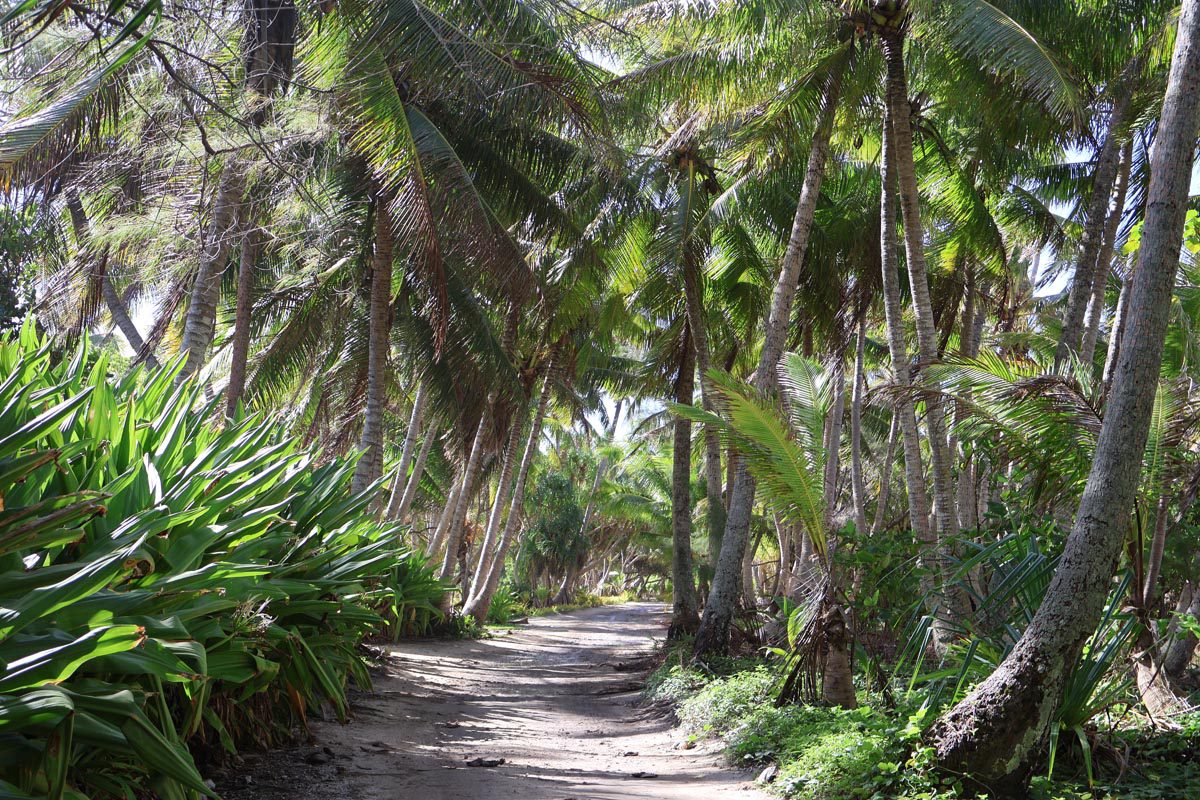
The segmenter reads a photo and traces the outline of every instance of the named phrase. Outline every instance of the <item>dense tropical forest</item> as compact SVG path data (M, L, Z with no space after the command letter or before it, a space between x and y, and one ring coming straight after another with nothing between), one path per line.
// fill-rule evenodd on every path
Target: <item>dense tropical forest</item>
M0 17L0 798L218 798L216 774L248 753L292 746L323 720L347 722L393 646L522 634L514 620L582 607L653 600L669 615L642 702L671 709L693 741L715 739L737 766L763 769L758 790L805 798L1200 797L1200 291L1200 202L1192 177L1200 123L1200 0L582 0L103 0L6 0Z

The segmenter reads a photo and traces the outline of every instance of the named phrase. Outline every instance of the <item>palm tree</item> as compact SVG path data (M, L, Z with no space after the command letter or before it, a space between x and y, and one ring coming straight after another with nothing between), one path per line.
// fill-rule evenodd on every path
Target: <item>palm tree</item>
M698 603L696 594L691 545L692 534L691 447L691 423L686 417L680 416L675 419L673 427L671 515L672 541L672 616L667 638L678 638L693 633L699 625ZM679 370L673 399L680 405L690 405L693 400L695 364L695 347L689 321L680 344L683 354L679 361Z
M1058 704L1069 669L1097 624L1126 529L1154 404L1172 289L1178 267L1195 139L1200 125L1200 96L1193 90L1200 80L1200 0L1185 0L1179 20L1169 79L1152 160L1152 173L1141 247L1130 300L1130 314L1140 322L1124 334L1120 359L1088 480L1073 529L1043 603L1022 637L998 670L938 720L930 734L939 761L952 770L968 774L994 792L1013 794L1023 791L1037 744L1044 739L1051 710Z
M359 447L362 453L356 466L352 488L355 493L361 492L381 477L383 465L383 419L390 347L392 291L393 231L389 200L386 195L380 193L375 196L374 227L375 235L371 262L368 372L364 419Z
M769 314L764 323L763 342L755 375L755 389L766 392L775 385L775 368L782 354L799 277L828 156L830 139L842 81L842 65L838 64L827 75L821 95L820 111L812 138L807 168L781 268L772 295ZM694 647L695 655L702 656L723 652L727 646L730 628L741 592L742 565L749 539L751 514L756 484L744 461L738 461L728 507L726 528L710 591Z

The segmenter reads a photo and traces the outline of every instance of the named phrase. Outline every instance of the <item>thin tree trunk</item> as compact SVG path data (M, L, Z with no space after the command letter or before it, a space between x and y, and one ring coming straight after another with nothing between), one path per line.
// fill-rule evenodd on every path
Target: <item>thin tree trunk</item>
M1130 288L1132 283L1132 272L1122 283L1113 317L1109 338L1107 352L1102 376L1101 393L1101 399L1106 398L1111 388L1120 352L1121 340L1128 321Z
M400 522L407 522L411 507L414 502L420 485L428 455L437 437L438 427L436 423L427 424L421 447L415 459L411 473L407 480L404 492L393 519Z
M480 550L471 584L470 595L466 597L466 603L483 588L490 566L491 556L498 545L497 539L501 531L502 514L507 506L514 474L514 466L522 440L526 409L523 409L511 426L503 457L502 464L494 500Z
M374 251L371 262L370 309L368 351L368 374L363 426L359 447L362 452L352 480L352 491L356 494L367 489L382 474L384 426L390 343L393 240L391 216L386 197L381 195L376 198Z
M911 363L904 338L903 313L901 305L896 245L897 205L894 137L891 128L892 111L885 107L884 142L880 167L883 178L881 205L881 259L883 278L885 316L893 378L899 392L894 414L899 420L903 450L910 523L920 546L921 588L927 603L933 606L936 621L943 618L937 583L936 535L930 526L930 508L922 461L920 440L912 393ZM934 641L940 649L945 649L945 637L940 631Z
M413 460L417 439L420 434L427 397L427 388L425 382L420 382L415 394L399 462L396 468L389 499L384 516L389 519L397 519L400 505L408 484L408 472Z
M769 315L765 323L763 343L754 380L756 388L764 390L776 384L775 372L783 351L820 189L828 157L829 143L841 89L843 66L837 66L828 76L810 149L808 164L781 269L773 291ZM727 649L730 629L740 593L741 565L747 545L756 486L744 460L738 460L718 562L715 566L713 580L693 650L697 657L721 653Z
M221 275L226 267L230 242L237 228L237 222L245 190L245 172L242 165L233 160L224 166L215 194L205 243L193 285L191 300L187 311L180 350L186 357L176 382L181 382L201 369L205 362L215 333L215 322ZM390 229L386 244L390 251Z
M752 535L743 557L741 581L743 606L748 609L754 609L757 605L757 594L753 578L753 570L754 560L760 539Z
M691 540L692 534L691 467L691 421L681 416L676 416L673 425L672 478L672 616L667 638L676 639L696 631L699 624L698 607L694 578ZM695 352L694 337L683 341L684 350L675 387L675 401L682 405L692 405L694 392Z
M464 615L470 615L480 622L486 619L493 598L503 572L506 555L520 523L525 488L530 467L537 453L539 441L551 394L550 386L554 368L553 359L547 367L547 374L543 381L537 408L535 412L510 500L509 508L503 532L488 569L485 582L472 593L476 596L469 599L463 610Z
M894 413L890 425L885 457L880 469L880 487L877 501L876 512L869 532L873 536L879 533L886 517L886 510L889 501L896 446L900 431L900 413Z
M145 346L144 341L132 320L124 303L106 271L102 279L101 292L114 323L121 332L136 357L140 355ZM81 200L74 191L69 191L66 196L66 203L72 224L72 228L76 241L77 249L82 250L90 244L90 224ZM144 359L150 369L157 369L160 365L152 353L148 353Z
M897 184L903 218L904 239L921 369L937 359L937 343L924 250L924 230L922 226L910 119L911 111L908 97L903 52L903 35L887 34L880 39L887 66L888 82L887 101L890 112ZM958 531L954 502L955 497L951 455L948 446L944 406L937 394L930 394L926 401L926 424L930 446L931 464L939 538L939 555L943 556ZM953 614L959 610L948 605L947 611Z
M1025 633L996 671L936 722L929 735L939 763L954 773L970 775L1001 797L1024 792L1034 759L1043 752L1053 711L1060 704L1065 680L1100 618L1111 584L1111 576L1126 534L1151 420L1182 239L1197 130L1200 125L1200 49L1200 0L1183 1L1166 94L1154 149L1140 252L1130 300L1130 318L1137 321L1126 333L1087 483L1073 527L1046 595Z
M590 522L596 508L596 499L603 476L607 470L609 458L603 457L597 465L581 524L581 534L586 536L589 530ZM624 401L618 401L615 406L613 416L610 422L607 439L609 444L613 442L619 422Z
M1068 303L1059 340L1055 354L1055 370L1059 369L1070 353L1079 351L1083 333L1084 314L1093 290L1096 271L1108 268L1098 261L1103 242L1110 200L1118 172L1121 149L1120 137L1130 109L1136 75L1140 70L1140 55L1129 62L1118 80L1117 93L1103 142L1100 148L1085 218L1078 259L1068 298Z
M832 404L826 428L825 454L826 452L823 492L824 522L826 531L831 533L837 504L837 485L840 468L840 452L842 427L845 405L845 392L846 384L844 359L840 353L834 362L832 379L834 388Z
M456 500L455 508L450 518L446 537L447 543L442 565L438 576L440 580L450 580L457 562L458 551L464 535L464 528L469 505L474 493L476 480L481 464L489 418L495 408L496 396L494 391L488 399L476 430L471 449L464 469L460 492Z
M457 507L458 498L462 489L462 475L460 474L452 477L449 493L433 535L427 544L425 550L426 555L431 558L436 558L444 543L454 511Z
M687 317L696 356L696 362L699 370L702 408L709 413L717 413L713 401L714 389L708 374L712 364L707 332L707 320L703 308L703 294L697 260L691 248L684 248L683 272ZM703 468L706 490L707 527L710 553L719 553L726 520L725 508L722 499L722 472L719 434L714 426L705 424L703 428L704 458Z
M862 442L861 421L866 389L865 369L866 315L865 310L859 321L857 336L850 418L851 437L851 486L856 532L859 537L866 535L868 531L867 524L865 488L862 469Z
M975 265L969 261L966 266L967 271L966 292L960 337L962 357L975 358L979 354L983 322L986 317L986 310L982 307L976 286ZM976 466L973 450L961 444L960 469L957 485L956 507L959 529L970 529L978 527L976 484ZM967 418L968 411L964 403L955 406L955 427ZM952 444L950 448L952 455L960 446ZM952 443L956 440L952 434Z
M241 242L236 299L234 331L232 340L230 373L226 391L226 416L233 417L244 395L250 342L251 306L251 295L259 242L259 232L257 226L252 226L243 233Z
M1198 641L1194 634L1186 630L1181 633L1177 629L1176 636L1168 647L1163 660L1163 668L1170 677L1177 678L1183 674L1192 660ZM1200 589L1193 580L1184 588L1191 590L1190 595L1186 592L1181 594L1180 603L1177 604L1176 613L1185 613L1200 619ZM1200 559L1198 559L1196 566L1200 566Z
M777 513L774 517L774 523L780 556L778 573L775 592L778 596L789 597L792 589L792 575L791 568L793 557L792 544L793 540L792 523L781 520Z
M1111 202L1109 206L1093 279L1079 356L1081 363L1089 366L1094 359L1099 330L1103 316L1105 292L1111 268L1118 228L1124 211L1132 157L1132 142L1127 142L1122 150Z
M1159 499L1156 510L1154 531L1146 570L1144 584L1141 588L1139 599L1143 609L1148 611L1152 609L1157 599L1157 586L1162 564L1169 525L1169 499L1164 493Z

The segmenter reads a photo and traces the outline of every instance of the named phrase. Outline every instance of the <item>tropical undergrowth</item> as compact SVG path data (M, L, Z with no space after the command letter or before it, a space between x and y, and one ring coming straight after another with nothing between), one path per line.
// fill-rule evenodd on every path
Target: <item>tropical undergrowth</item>
M540 616L624 603L633 599L629 594L601 595L581 589L576 591L567 603L540 605L526 595L519 593L508 583L500 585L489 609L488 618L489 624L504 624L523 617Z
M303 732L314 710L347 719L347 686L369 686L364 637L421 634L434 622L442 589L421 558L404 547L404 531L367 513L368 495L351 496L352 459L322 459L260 415L226 421L194 381L176 385L174 369L113 378L105 354L56 352L28 326L0 345L0 563L0 797L160 797L169 800L214 794L203 778L203 766L241 748L273 746Z
M761 786L783 797L807 800L928 800L966 796L958 777L936 772L920 736L937 714L924 693L882 693L868 690L862 677L857 678L860 707L852 709L800 704L777 704L781 672L779 662L769 658L714 659L702 667L690 663L686 642L667 651L665 663L649 676L645 691L646 701L671 705L687 740L720 739L732 764L757 772ZM1111 757L1097 760L1095 784L1089 788L1084 770L1061 765L1053 778L1036 777L1030 797L1045 800L1193 798L1200 781L1200 714L1181 719L1179 729L1159 733L1134 725L1108 730L1104 747Z

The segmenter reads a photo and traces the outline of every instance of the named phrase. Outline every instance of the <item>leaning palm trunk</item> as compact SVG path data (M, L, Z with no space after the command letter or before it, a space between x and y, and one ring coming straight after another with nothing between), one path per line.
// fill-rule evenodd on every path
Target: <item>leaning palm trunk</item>
M115 325L120 331L137 358L145 347L144 341L132 320L124 303L106 271L102 279L101 294ZM76 192L72 191L67 193L66 204L71 221L77 248L81 250L87 247L90 242L90 224L81 200ZM159 365L153 354L148 352L145 357L147 365L152 369L157 369Z
M451 520L457 507L458 498L462 490L462 475L454 475L451 480L451 487L437 525L430 539L425 548L425 555L431 558L436 558L445 541Z
M430 424L425 430L423 442L414 462L411 474L408 478L403 495L392 519L401 522L407 522L409 513L416 497L429 453L437 437L438 429L437 424Z
M499 585L507 552L516 534L521 518L521 511L528 474L537 450L551 394L550 388L554 365L551 360L541 389L537 409L534 415L510 499L509 508L503 532L491 560L484 582L473 590L473 597L469 598L463 609L464 615L470 615L480 622L486 619L492 600Z
M494 391L489 397L477 427L470 452L463 473L460 489L455 501L446 532L446 547L442 564L439 573L439 580L449 580L453 573L465 532L464 528L469 505L474 493L476 479L481 465L488 420L495 406L496 396Z
M1185 0L1182 6L1166 94L1153 153L1140 252L1130 300L1130 318L1138 321L1125 332L1114 381L1095 450L1093 463L1072 530L1043 601L1024 634L997 670L935 724L929 735L939 762L953 773L970 775L1000 796L1016 795L1024 791L1035 759L1047 739L1054 711L1061 701L1065 680L1100 618L1111 584L1111 575L1125 539L1151 421L1182 238L1195 141L1200 121L1200 40L1200 0Z
M108 308L114 322L135 354L135 358L140 357L145 347L145 343L130 315L127 307L113 285L109 276L105 275L101 286L102 296ZM151 370L157 369L160 365L153 353L145 353L144 361Z
M407 487L409 466L411 466L417 441L422 425L427 396L427 388L425 383L421 381L415 394L399 462L395 471L390 495L385 514L387 519L397 519L402 499Z
M497 538L501 529L502 515L507 504L514 473L514 462L518 455L524 423L524 413L520 413L513 422L504 452L494 500L485 531L471 585L471 595L477 593L486 579L492 555L497 545Z
M383 419L385 411L389 351L390 347L393 237L391 216L386 197L381 195L377 200L375 212L375 235L374 250L371 262L371 274L367 388L362 432L359 447L362 452L352 480L352 492L357 493L364 491L381 476L383 459Z
M903 220L904 242L920 360L923 368L937 358L938 350L924 251L924 231L922 225L910 119L911 111L907 90L903 52L904 36L889 33L880 39L887 66L887 103L890 115L896 178ZM926 400L926 418L939 540L939 555L944 555L957 531L952 460L948 445L944 405L935 393ZM949 613L955 613L957 609L946 608Z
M816 207L828 156L829 144L842 84L844 64L838 66L829 74L822 97L820 110L811 143L807 168L781 269L773 291L770 309L765 325L762 349L754 378L755 387L764 391L776 383L775 371L781 358ZM743 459L739 461L736 468L719 558L714 570L713 580L693 649L698 657L727 650L730 630L740 593L742 563L748 542L752 508L756 485Z
M193 284L192 295L186 315L180 350L186 357L176 381L181 381L199 371L206 361L215 331L215 322L221 275L226 267L230 242L237 228L237 222L245 188L246 177L243 165L234 160L224 166L214 197L205 244ZM390 250L390 230L387 243Z
M258 231L256 227L243 232L240 254L236 298L234 331L232 339L230 373L226 391L226 416L233 417L244 395L250 342L251 308L251 293L258 247Z
M935 550L937 545L936 536L930 525L929 501L922 462L920 439L912 393L908 390L912 383L910 360L905 342L900 294L896 245L897 203L895 180L894 138L891 126L892 111L885 107L884 142L880 167L883 180L881 203L881 259L883 280L885 317L893 379L900 391L896 403L894 424L898 418L903 449L910 524L921 548L921 588L928 604L933 606L935 622L943 618L937 590ZM939 649L944 649L946 637L940 634L934 640Z
M1170 677L1179 678L1190 664L1196 649L1198 638L1189 630L1181 631L1175 630L1175 637L1168 646L1162 662L1163 668ZM1184 588L1176 608L1176 614L1187 614L1200 619L1200 588L1191 580ZM1200 567L1200 558L1194 562L1193 569Z
M1108 210L1119 168L1122 130L1130 110L1136 76L1140 69L1140 55L1129 62L1118 80L1117 92L1104 140L1100 148L1089 199L1075 274L1068 296L1068 303L1059 340L1055 354L1055 369L1060 369L1070 353L1079 352L1083 333L1084 314L1093 291L1096 271L1107 271L1108 263L1099 260L1108 219Z

